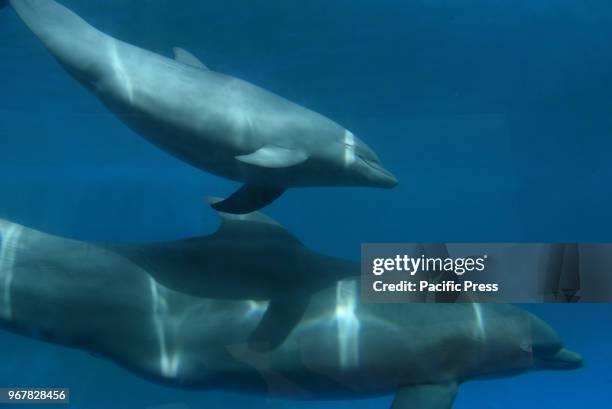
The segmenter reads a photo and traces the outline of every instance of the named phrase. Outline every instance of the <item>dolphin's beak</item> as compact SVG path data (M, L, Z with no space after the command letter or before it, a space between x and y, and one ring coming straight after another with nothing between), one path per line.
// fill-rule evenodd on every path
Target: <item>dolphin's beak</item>
M540 365L547 369L556 369L565 370L575 369L579 368L583 366L583 359L581 355L577 353L564 348L561 348L558 352L551 356L538 357Z
M391 188L395 187L398 183L398 179L395 176L395 175L385 169L381 169L384 176L383 179L381 186L387 188Z
M393 188L398 184L398 180L395 175L378 164L367 161L366 163L374 170L374 182L377 187L388 188Z

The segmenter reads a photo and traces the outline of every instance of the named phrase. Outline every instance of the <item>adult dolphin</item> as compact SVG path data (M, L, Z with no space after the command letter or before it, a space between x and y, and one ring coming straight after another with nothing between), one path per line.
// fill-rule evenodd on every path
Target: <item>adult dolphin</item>
M242 187L227 199L214 205L215 209L230 213L248 213L271 203L289 187L306 186L360 186L393 187L398 182L391 173L383 168L376 154L349 131L327 118L245 81L210 70L185 50L175 48L175 61L119 41L95 29L69 10L52 0L9 0L20 17L71 75L93 92L128 126L156 145L188 163L217 175L245 183Z
M580 367L583 361L579 355L564 348L557 334L546 323L527 312L509 305L493 304L360 304L357 281L340 281L315 295L299 324L282 345L271 351L254 351L247 346L250 335L259 324L266 309L266 302L203 299L168 289L140 266L107 248L55 237L2 220L0 224L0 325L10 330L105 356L141 376L176 387L209 389L214 388L298 399L356 399L396 393L392 409L449 409L460 384L474 378L509 375L533 369L570 369Z

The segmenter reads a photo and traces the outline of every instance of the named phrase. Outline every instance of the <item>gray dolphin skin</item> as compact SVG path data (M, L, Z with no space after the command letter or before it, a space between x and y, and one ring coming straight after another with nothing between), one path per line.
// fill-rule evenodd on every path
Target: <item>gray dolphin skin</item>
M311 294L322 289L343 278L360 276L359 263L318 254L305 247L298 239L269 217L257 212L245 215L219 213L223 222L214 234L204 237L196 237L183 240L132 245L106 246L110 249L128 258L152 275L156 281L168 288L198 297L241 300L248 299L270 301L263 319L250 338L251 346L261 349L272 349L280 344L299 321L308 305ZM208 203L215 203L221 199L210 198Z
M271 203L289 187L308 186L357 186L394 187L398 180L381 165L379 158L367 145L342 126L323 116L240 79L212 71L187 51L175 47L175 59L170 59L119 41L94 28L68 9L52 0L9 0L11 4L25 23L72 76L89 89L128 126L157 146L192 165L216 175L244 183L242 187L226 200L213 205L218 210L230 213L248 213Z
M451 407L460 384L473 379L494 377L541 369L573 369L582 366L582 357L564 347L555 331L543 321L522 309L502 304L360 304L358 282L353 279L341 280L315 294L298 325L278 348L270 351L257 351L249 348L249 337L262 320L269 303L250 300L214 300L191 296L165 287L146 269L107 247L55 237L6 221L0 221L0 325L5 329L105 356L138 375L171 386L182 388L217 389L295 399L356 399L395 394L392 409L447 409Z

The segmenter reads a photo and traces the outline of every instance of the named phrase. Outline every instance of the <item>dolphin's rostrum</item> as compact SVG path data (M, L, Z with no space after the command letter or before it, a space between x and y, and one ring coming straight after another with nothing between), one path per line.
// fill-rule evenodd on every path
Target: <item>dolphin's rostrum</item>
M230 213L248 213L269 204L290 187L305 186L359 186L394 187L397 179L382 166L376 154L351 132L326 117L242 80L210 70L193 55L179 48L174 49L175 59L170 59L119 41L94 28L68 9L52 0L10 0L20 17L69 73L93 92L128 126L159 147L190 164L220 176L241 182L245 185L226 200L212 205L218 210Z

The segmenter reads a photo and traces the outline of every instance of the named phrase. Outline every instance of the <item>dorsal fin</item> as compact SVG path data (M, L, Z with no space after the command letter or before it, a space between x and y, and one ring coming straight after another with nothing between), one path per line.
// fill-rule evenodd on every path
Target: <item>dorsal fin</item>
M301 243L293 234L288 231L280 224L271 218L259 212L255 212L244 214L233 214L217 211L222 221L218 229L213 235L218 236L263 237L274 237L298 243ZM207 197L206 200L209 206L224 200L216 197Z
M209 70L207 66L204 64L196 57L185 49L178 47L173 47L173 51L175 60L184 64L187 65L205 70Z

